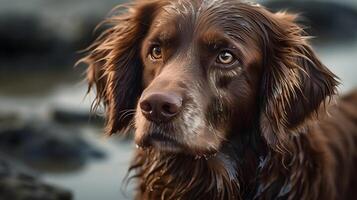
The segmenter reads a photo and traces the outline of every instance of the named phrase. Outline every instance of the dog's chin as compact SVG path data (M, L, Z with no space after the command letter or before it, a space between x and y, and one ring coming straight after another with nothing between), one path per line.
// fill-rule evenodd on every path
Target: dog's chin
M154 133L149 133L144 136L143 137L138 143L137 141L137 146L142 149L155 149L162 152L175 153L180 153L184 152L185 148L184 145L179 142L175 139L171 137L165 135L165 134L153 132Z
M161 133L157 133L153 132L154 133L149 133L144 136L140 140L136 142L138 148L142 150L153 150L164 153L175 154L186 154L186 155L194 157L195 159L200 158L211 158L215 156L217 152L217 150L207 149L196 149L198 148L193 149L188 146L190 145L185 145L185 144L178 141L172 137L166 135Z

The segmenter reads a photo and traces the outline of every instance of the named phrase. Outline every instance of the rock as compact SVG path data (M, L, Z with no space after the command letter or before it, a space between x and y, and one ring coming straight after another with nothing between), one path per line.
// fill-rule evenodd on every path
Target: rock
M103 117L100 117L94 114L92 114L88 112L74 111L55 109L52 113L52 117L54 121L65 124L81 124L90 125L103 126L104 122L104 121Z
M61 56L62 51L58 48L60 44L64 44L59 37L55 34L54 30L51 30L41 25L40 20L36 16L18 15L2 13L0 17L0 58L2 62L2 68L13 66L13 65L25 68L29 66L20 64L23 63L31 64L36 60L41 60L46 57L50 62L62 61Z
M14 124L18 122L19 118L18 114L14 113L0 113L0 126L3 125Z
M346 5L339 2L310 1L302 0L296 1L284 0L272 0L262 3L267 7L274 11L285 10L296 13L300 13L302 17L300 22L305 25L307 31L310 35L317 36L317 39L324 40L333 40L337 41L344 40L349 40L353 39L357 37L357 11L356 7Z
M31 72L34 70L38 71L43 70L51 71L58 70L62 71L67 70L71 70L74 64L79 57L78 51L87 47L95 37L93 30L98 23L103 20L109 11L117 4L123 2L116 0L105 0L99 1L93 0L79 1L81 0L65 1L29 0L22 2L15 0L0 0L0 65L0 72L15 71Z
M42 123L28 123L22 126L14 126L0 129L0 151L1 151L22 161L36 169L53 172L60 171L76 170L84 166L85 163L90 159L99 159L105 157L104 153L91 145L82 138L75 130L71 130L54 124L38 125Z
M69 191L43 183L37 180L22 176L23 177L12 177L0 179L0 199L13 200L30 200L28 199L35 200L71 200L73 195Z
M24 170L19 170L19 164L16 165L8 160L6 157L1 156L0 161L0 199L3 200L40 200L72 200L72 193L68 190L41 182L38 178L28 172L24 172Z

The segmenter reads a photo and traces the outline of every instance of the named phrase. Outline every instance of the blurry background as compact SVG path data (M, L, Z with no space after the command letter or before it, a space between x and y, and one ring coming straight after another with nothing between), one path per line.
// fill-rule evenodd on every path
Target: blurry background
M114 137L106 138L101 134L103 121L100 117L90 116L89 112L93 94L86 95L86 84L83 80L85 68L81 66L74 68L74 63L79 57L78 51L86 47L94 37L93 29L106 15L113 6L123 2L116 0L0 0L0 200L17 200L29 198L36 200L65 200L69 199L82 200L111 200L132 199L132 186L122 188L122 181L127 171L133 148L131 141ZM342 79L342 84L339 91L343 93L357 86L357 0L304 1L300 0L257 1L273 10L285 9L301 13L304 17L301 22L307 26L307 31L317 37L313 41L314 46L323 62Z

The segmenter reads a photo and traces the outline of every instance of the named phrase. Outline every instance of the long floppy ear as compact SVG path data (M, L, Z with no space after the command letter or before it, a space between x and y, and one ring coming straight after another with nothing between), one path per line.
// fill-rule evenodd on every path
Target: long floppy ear
M138 1L138 2L119 7L117 9L128 8L124 13L108 18L103 24L108 27L87 50L87 56L78 61L88 65L87 75L87 79L89 83L89 90L94 87L96 88L96 99L93 105L95 110L101 102L105 107L106 111L106 134L112 134L121 131L129 127L133 115L128 113L135 109L138 99L142 91L142 64L140 56L140 49L143 38L147 33L156 12L160 6L158 1Z
M263 83L262 94L263 102L261 118L261 130L269 146L279 151L287 150L287 142L293 133L298 133L300 128L302 128L306 120L317 114L319 109L330 97L336 93L336 87L338 84L337 77L323 65L307 42L307 38L301 27L294 22L298 16L280 12L275 14L269 13L271 15L266 17L269 22L265 24L266 34L268 38L266 40L265 71L263 75Z

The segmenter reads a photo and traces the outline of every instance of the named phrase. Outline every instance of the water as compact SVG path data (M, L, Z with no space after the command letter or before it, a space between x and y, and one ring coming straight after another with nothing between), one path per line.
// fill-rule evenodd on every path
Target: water
M124 187L122 187L122 182L126 174L132 155L134 145L130 142L121 140L115 137L111 138L106 138L101 134L102 128L94 128L90 125L90 119L87 124L80 128L83 136L87 141L94 145L107 154L107 158L102 160L90 162L82 169L78 171L54 174L49 173L45 173L41 175L42 180L52 184L64 187L74 191L75 200L94 200L104 198L109 200L114 199L119 200L132 199L133 186L129 184L125 194ZM20 113L22 119L38 118L48 122L50 110L54 108L58 108L73 109L79 111L89 110L94 94L89 94L86 98L86 85L83 83L62 84L58 86L54 86L50 91L44 89L44 95L36 91L35 94L30 96L18 94L21 90L14 93L1 93L1 91L6 91L7 86L0 87L0 108L0 113L9 113L13 112Z
M132 157L132 143L128 142L111 141L111 140L98 137L98 134L93 132L93 130L88 130L87 140L88 139L107 152L109 156L106 160L99 162L95 162L91 163L79 172L68 174L60 174L56 175L52 174L48 174L44 177L47 182L54 183L58 185L62 185L75 190L75 200L94 200L101 199L116 200L133 199L133 186L129 185L126 190L125 184L123 180L127 172L128 165Z
M329 69L337 75L341 79L340 92L343 93L357 87L357 78L356 80L357 72L357 60L356 62L357 54L357 40L353 41L343 44L332 44L319 46L318 48L315 48L323 63L327 65Z

